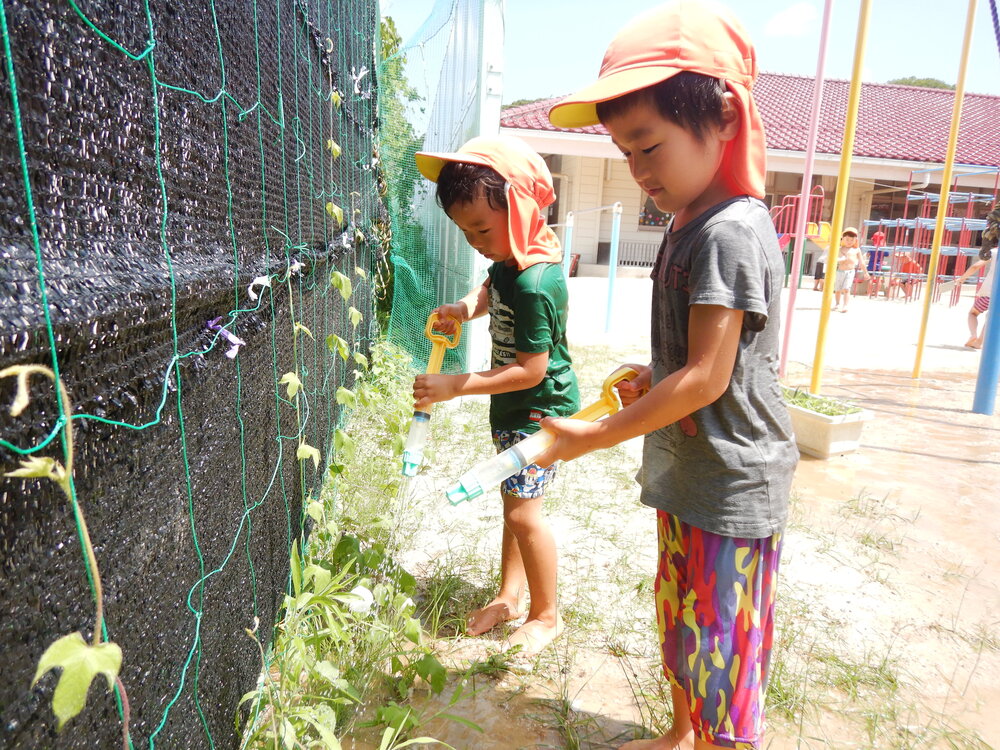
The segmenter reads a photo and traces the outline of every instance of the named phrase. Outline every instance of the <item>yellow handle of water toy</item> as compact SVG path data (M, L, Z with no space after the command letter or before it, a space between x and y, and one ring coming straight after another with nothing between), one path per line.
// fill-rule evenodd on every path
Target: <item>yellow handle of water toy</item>
M614 388L617 383L637 377L639 372L629 366L622 366L608 376L605 380L602 387L601 396L598 400L574 414L571 418L587 421L595 421L605 416L613 414L620 410L621 402Z
M453 318L456 324L456 331L451 339L445 334L433 332L433 328L439 317L437 313L430 313L425 328L425 336L433 343L426 371L427 374L436 374L440 372L446 350L455 348L460 342L462 324L457 318Z

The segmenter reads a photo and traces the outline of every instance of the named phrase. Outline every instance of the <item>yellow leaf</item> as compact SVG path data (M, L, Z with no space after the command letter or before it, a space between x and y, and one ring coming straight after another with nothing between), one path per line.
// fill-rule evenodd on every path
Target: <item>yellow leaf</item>
M326 205L326 210L329 216L335 220L338 226L343 226L343 211L340 206L332 202L328 202Z
M333 159L337 159L341 155L342 151L340 146L332 139L328 139L326 144L327 148L332 155Z
M288 372L279 380L279 384L287 386L287 393L289 398L294 398L302 385L301 381L294 372Z
M305 460L312 457L314 468L318 468L320 457L320 453L318 449L303 442L299 444L297 451L297 460Z

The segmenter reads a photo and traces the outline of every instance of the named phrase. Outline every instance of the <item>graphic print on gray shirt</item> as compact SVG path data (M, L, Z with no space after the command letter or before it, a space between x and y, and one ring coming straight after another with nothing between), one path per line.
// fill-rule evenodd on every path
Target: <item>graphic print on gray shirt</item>
M651 341L654 385L687 363L690 304L717 305L745 312L734 369L728 389L718 400L683 419L645 436L640 480L642 503L678 516L680 520L709 532L732 537L764 538L784 529L792 476L798 457L791 424L778 381L780 293L785 273L773 223L763 202L744 196L718 204L676 232L666 232L652 274L654 282Z

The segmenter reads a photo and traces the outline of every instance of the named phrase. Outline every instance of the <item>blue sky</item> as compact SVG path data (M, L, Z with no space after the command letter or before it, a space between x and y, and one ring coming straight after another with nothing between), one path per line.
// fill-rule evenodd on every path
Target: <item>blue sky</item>
M631 17L659 3L639 0L505 0L504 102L569 93L595 79L606 44ZM967 3L962 0L877 0L873 3L863 79L877 83L904 76L935 77L953 84L957 78ZM723 0L741 19L756 44L760 68L765 71L813 76L816 69L819 34L824 4L821 0ZM1000 95L1000 55L993 32L988 0L979 0L967 82L969 92ZM850 78L860 5L861 0L835 0L826 66L826 78ZM433 0L382 0L382 14L394 16L404 38L415 31L433 8Z

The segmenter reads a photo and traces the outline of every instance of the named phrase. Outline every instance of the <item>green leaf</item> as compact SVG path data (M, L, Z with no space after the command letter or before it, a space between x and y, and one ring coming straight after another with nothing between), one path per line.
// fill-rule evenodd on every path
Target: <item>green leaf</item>
M280 738L283 746L289 750L293 750L297 743L297 736L294 727L288 718L283 718L280 727Z
M352 409L356 407L358 400L355 393L345 387L341 386L336 390L336 400L338 404Z
M298 543L293 541L290 557L290 572L293 589L293 592L297 598L302 593L302 574L301 561L298 550Z
M62 637L50 645L42 655L33 681L32 686L48 671L57 667L63 668L51 701L60 730L66 722L76 716L85 706L87 694L92 681L100 673L107 678L109 692L113 687L121 666L122 652L117 644L108 642L93 646L88 645L80 634L76 632Z
M441 693L445 687L446 679L446 671L436 657L429 653L423 656L415 665L416 672L426 681L430 684L432 689L435 694Z
M318 501L313 501L308 504L306 510L307 514L316 522L318 523L322 520L324 513L324 509L323 504Z
M304 460L312 458L314 464L314 468L317 468L320 460L320 453L318 449L303 442L297 447L297 460Z
M330 334L326 340L327 345L330 351L333 352L338 353L345 362L350 355L350 350L346 341L335 334Z
M355 267L355 272L361 279L366 280L367 278L367 274L365 270L359 267Z
M353 291L353 287L350 278L338 271L333 271L331 274L331 285L338 290L345 301L349 299Z
M61 464L50 457L31 456L21 460L21 468L8 472L4 475L8 477L33 478L47 478L61 484L66 478L65 471Z
M304 325L297 321L294 325L293 333L303 332L308 335L310 339L314 338L310 330Z
M356 328L363 318L363 314L358 310L352 306L349 309L348 313L350 321L353 327Z
M340 146L332 138L327 140L326 146L332 155L333 159L337 159L341 155L342 151Z
M334 447L339 463L346 464L352 459L355 453L356 446L355 442L348 433L343 430L338 428L335 432L334 441Z
M303 576L304 580L308 581L312 581L314 590L318 592L322 592L326 589L330 582L332 577L330 571L318 565L310 564L305 569Z
M363 354L359 352L354 352L353 357L356 363L362 367L362 369L367 370L369 369L369 361L367 357Z
M336 716L331 707L325 704L319 704L299 713L300 717L315 729L321 740L323 750L341 750L341 745L334 733L336 726Z
M332 202L328 202L326 205L326 210L329 216L334 219L338 226L343 226L343 211L340 206Z
M403 630L403 635L413 643L419 645L421 641L421 629L419 619L413 618L408 618Z
M286 372L279 381L279 384L287 386L287 393L289 398L294 398L299 390L303 385L295 372Z

